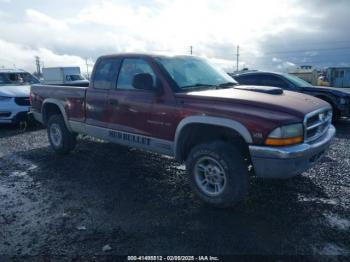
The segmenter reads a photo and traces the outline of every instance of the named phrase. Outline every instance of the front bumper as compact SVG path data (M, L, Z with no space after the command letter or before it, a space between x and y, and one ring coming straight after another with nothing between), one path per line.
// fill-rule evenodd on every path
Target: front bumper
M18 105L14 102L14 98L12 98L6 101L0 101L0 124L13 123L19 122L21 120L25 118L26 118L28 111L29 113L30 106L22 106Z
M305 143L293 146L281 147L277 147L257 146L253 145L249 146L252 163L257 177L270 178L289 178L300 174L316 163L322 156L328 148L332 139L335 135L336 131L333 125L331 125L326 133L321 137L311 143Z

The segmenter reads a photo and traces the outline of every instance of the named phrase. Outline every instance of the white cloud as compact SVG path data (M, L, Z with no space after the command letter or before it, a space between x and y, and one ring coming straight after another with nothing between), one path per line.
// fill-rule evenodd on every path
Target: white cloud
M91 57L95 58L100 55L108 53L125 52L148 52L189 53L189 45L194 46L194 55L205 56L226 69L232 69L235 64L235 46L239 44L243 53L241 57L240 67L251 66L255 68L262 66L264 60L276 67L278 62L271 61L272 57L265 56L261 48L263 43L268 43L270 39L277 37L288 32L293 32L288 38L282 40L286 42L297 34L314 34L322 29L318 23L313 22L305 23L305 16L312 21L320 21L325 17L321 11L310 12L310 7L304 7L296 0L287 0L283 1L273 0L256 1L252 0L213 1L207 0L153 0L138 3L123 1L100 0L102 1L88 2L83 6L78 4L69 6L76 12L69 12L68 16L64 11L57 13L40 10L33 7L23 11L25 15L21 17L16 13L10 14L19 19L6 19L0 14L0 40L17 48L22 54L26 53L40 55L45 62L50 63L51 59L57 62L59 56L80 58ZM15 63L19 65L27 66L28 62L17 55ZM0 61L14 59L11 55L4 53Z
M34 67L35 56L38 56L42 58L45 66L47 67L60 66L80 66L81 68L85 68L85 62L82 58L78 56L66 55L59 55L55 53L50 50L43 48L36 49L26 48L22 46L8 42L4 41L0 39L0 67L11 68L14 66L28 70L32 72L34 71L35 65Z
M223 42L240 43L251 47L251 41L267 34L275 34L289 28L298 28L304 31L308 26L299 27L298 21L292 18L307 14L300 7L289 5L290 1L273 1L269 0L261 1L234 1L184 0L174 1L157 1L156 4L137 7L116 3L112 1L104 1L83 9L72 22L76 24L97 25L105 26L107 30L111 30L117 37L122 38L126 35L135 39L139 38L143 41L151 42L160 48L180 50L185 46L207 42Z
M68 30L68 26L63 22L59 20L53 18L38 11L30 9L29 9L25 11L28 18L28 22L33 25L36 26L46 27L47 29L61 31Z

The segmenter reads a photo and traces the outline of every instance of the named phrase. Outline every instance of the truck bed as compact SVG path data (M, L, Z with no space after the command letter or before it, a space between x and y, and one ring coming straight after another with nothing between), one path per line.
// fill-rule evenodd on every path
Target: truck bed
M85 100L87 87L68 86L48 85L39 84L37 85L32 85L31 90L31 96L35 96L35 99L32 99L32 111L34 112L41 113L42 108L44 101L59 100L63 106L70 120L81 122L85 122Z

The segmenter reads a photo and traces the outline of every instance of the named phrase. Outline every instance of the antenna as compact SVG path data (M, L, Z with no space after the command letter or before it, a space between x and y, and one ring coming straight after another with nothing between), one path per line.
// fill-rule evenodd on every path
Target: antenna
M90 79L89 72L89 68L88 59L86 58L85 60L86 66L87 78Z
M236 70L238 73L239 69L239 45L237 45L236 61Z

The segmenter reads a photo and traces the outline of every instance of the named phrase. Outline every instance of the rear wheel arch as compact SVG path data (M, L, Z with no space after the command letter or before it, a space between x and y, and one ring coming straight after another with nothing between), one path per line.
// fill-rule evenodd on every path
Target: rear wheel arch
M50 115L48 120L47 127L47 132L49 140L51 146L57 154L64 155L68 153L74 149L76 144L76 134L73 133L68 130L64 120L62 114L52 114L54 115Z
M176 131L175 138L175 153L176 159L182 162L186 159L193 147L199 144L214 141L222 141L234 144L241 150L245 157L250 158L248 145L253 142L249 132L241 123L231 120L212 117L207 117L203 117L189 119L185 122L181 121ZM201 118L205 121L199 121Z
M49 118L53 115L62 115L63 118L67 128L70 131L72 131L68 121L67 115L66 115L64 107L61 102L54 99L49 99L45 100L42 107L42 111L43 121L44 125L47 125Z

